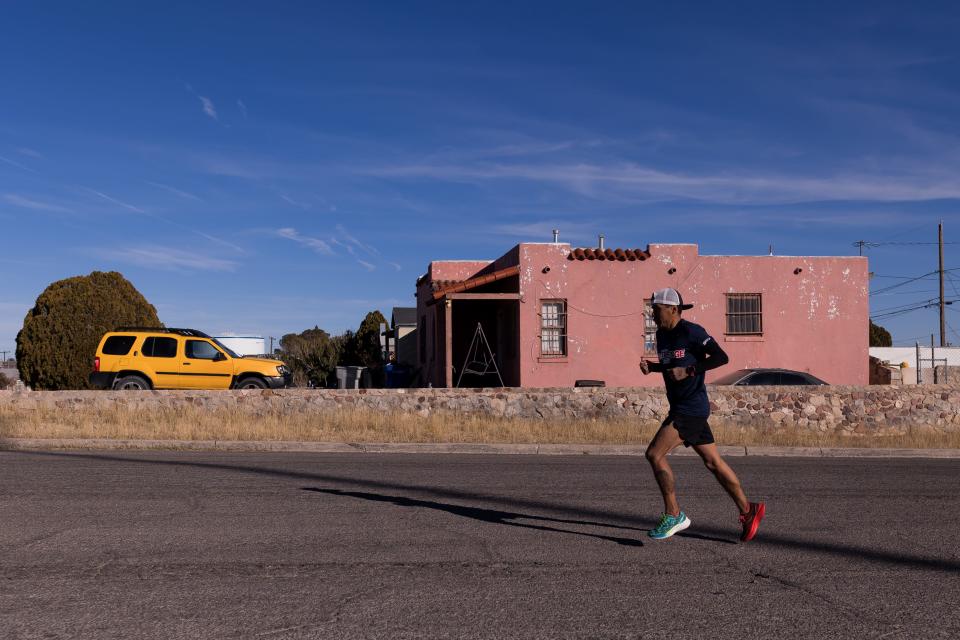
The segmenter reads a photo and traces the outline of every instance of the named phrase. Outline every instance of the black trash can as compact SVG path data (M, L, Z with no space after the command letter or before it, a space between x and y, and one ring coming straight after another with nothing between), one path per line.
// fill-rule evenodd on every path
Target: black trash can
M584 380L575 380L575 387L605 387L605 381L601 380L591 380L588 379Z

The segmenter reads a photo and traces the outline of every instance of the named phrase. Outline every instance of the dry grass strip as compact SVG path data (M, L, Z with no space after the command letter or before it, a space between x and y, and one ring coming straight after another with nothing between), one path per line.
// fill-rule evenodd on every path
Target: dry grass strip
M153 409L119 407L108 409L80 408L41 408L34 410L18 410L0 406L0 438L97 438L143 440L205 440L412 443L587 444L630 445L648 443L660 424L624 418L543 420L502 418L472 414L466 415L434 414L426 417L408 413L386 413L363 410L288 414L280 412L253 414L247 411L202 409L189 406ZM766 430L749 429L717 422L713 426L718 443L732 445L830 447L960 448L960 432L944 433L927 428L900 435L843 435L783 428Z

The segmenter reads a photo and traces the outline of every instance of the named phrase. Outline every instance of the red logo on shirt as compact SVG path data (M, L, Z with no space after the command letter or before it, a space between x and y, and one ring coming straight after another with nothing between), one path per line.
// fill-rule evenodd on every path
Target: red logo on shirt
M681 349L679 350L675 350L672 356L676 359L682 359L685 355L685 349Z

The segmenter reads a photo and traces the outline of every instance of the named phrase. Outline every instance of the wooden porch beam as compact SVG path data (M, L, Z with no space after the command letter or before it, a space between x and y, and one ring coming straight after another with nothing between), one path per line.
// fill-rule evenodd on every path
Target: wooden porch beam
M450 300L520 300L520 293L449 293L451 294L446 294L445 299Z
M444 310L445 332L445 388L453 388L453 364L452 360L453 356L452 341L452 300L446 299L443 305Z

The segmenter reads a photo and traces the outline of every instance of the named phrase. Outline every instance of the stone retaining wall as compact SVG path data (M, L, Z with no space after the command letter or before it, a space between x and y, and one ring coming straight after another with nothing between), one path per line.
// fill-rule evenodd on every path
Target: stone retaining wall
M550 419L603 418L636 418L642 422L654 422L663 418L668 407L662 389L641 388L559 389L497 389L291 390L267 391L64 391L60 392L0 391L0 411L26 411L53 407L98 411L118 408L197 407L212 411L235 410L255 414L277 413L326 412L341 409L361 409L382 412L415 412L425 416L433 412L478 413L506 418ZM893 435L919 430L960 432L960 384L946 385L847 387L710 387L714 423L763 430L791 429L854 434Z

